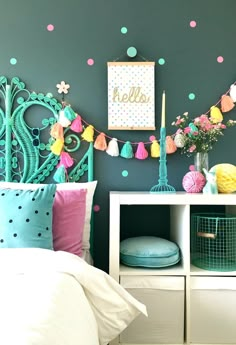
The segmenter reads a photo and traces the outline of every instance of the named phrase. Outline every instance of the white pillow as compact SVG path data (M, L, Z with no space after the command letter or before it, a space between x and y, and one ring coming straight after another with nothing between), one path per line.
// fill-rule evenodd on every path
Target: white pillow
M91 221L91 217L93 202L93 198L97 184L97 181L90 181L92 182L76 183L77 182L71 183L65 183L57 184L57 190L74 190L87 189L86 200L86 206L85 223L83 235L83 250L89 250L90 246L90 241ZM20 189L24 190L26 189L30 189L34 190L41 186L44 186L45 184L20 183L12 182L0 182L0 188Z

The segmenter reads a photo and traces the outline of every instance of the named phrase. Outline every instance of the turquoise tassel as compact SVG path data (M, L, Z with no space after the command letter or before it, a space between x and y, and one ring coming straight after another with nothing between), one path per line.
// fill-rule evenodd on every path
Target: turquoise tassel
M64 114L66 118L70 121L73 121L77 116L73 109L69 106L66 106L64 109Z
M131 144L130 141L127 141L123 146L121 150L120 156L124 158L133 158L134 154L133 153L133 149Z
M62 183L66 182L66 170L64 166L62 165L58 167L53 177L54 181L58 183Z

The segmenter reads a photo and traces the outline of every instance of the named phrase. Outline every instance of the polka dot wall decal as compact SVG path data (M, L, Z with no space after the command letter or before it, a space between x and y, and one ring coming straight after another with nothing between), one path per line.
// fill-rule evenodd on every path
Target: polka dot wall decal
M91 58L90 57L87 61L87 63L90 67L91 66L94 64L94 60Z
M129 176L128 175L128 171L127 170L123 170L122 172L122 176L125 177Z
M54 30L54 25L50 24L47 25L47 30L51 32L52 31Z
M165 63L165 59L164 58L160 58L158 61L159 65L164 65Z
M217 58L217 62L220 63L221 63L225 60L224 59L222 56L218 56Z
M124 34L125 34L129 31L128 30L126 27L122 27L121 29L121 33Z
M17 63L17 59L15 58L11 58L10 60L10 64L15 65Z
M93 209L95 213L96 212L99 212L100 210L100 206L98 205L94 205Z
M188 96L188 97L190 100L194 100L195 98L195 94L194 93L190 93Z
M129 47L127 50L127 55L130 57L135 57L137 54L137 49L134 47Z
M196 21L192 20L191 22L190 20L190 26L191 28L195 28L197 24Z

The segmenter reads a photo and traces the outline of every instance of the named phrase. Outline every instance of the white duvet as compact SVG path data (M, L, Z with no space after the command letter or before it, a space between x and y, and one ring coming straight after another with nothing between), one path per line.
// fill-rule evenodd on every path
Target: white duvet
M58 252L42 249L0 249L0 344L5 345L104 345L114 338L141 312L146 314L146 307L129 294L106 273L89 265L83 260L72 254L64 252Z

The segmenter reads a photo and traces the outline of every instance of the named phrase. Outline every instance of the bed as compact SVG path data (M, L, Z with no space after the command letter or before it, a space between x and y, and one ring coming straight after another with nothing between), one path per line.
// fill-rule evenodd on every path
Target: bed
M115 338L141 313L146 314L146 307L134 298L107 274L92 265L93 247L93 198L97 184L93 179L93 143L82 140L81 130L72 124L80 118L69 105L57 101L53 96L28 91L22 81L16 77L9 82L6 77L0 76L0 258L0 294L1 298L0 319L1 330L0 335L0 344L9 345L15 344L20 345L105 345Z

